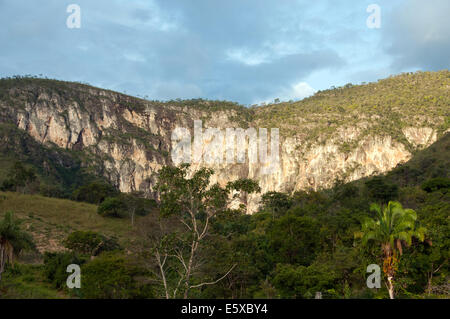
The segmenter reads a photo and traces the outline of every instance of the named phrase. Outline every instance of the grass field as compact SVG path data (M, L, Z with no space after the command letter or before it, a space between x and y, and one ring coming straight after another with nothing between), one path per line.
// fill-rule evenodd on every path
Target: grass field
M10 192L0 192L0 220L8 210L14 212L15 216L23 220L22 227L32 234L38 249L42 253L46 251L59 251L63 250L62 241L72 232L78 230L98 232L108 236L114 236L118 238L120 244L126 247L133 238L131 224L129 219L120 219L106 218L102 217L97 214L97 206L86 203L78 202L62 199L50 198L37 195L26 195Z
M10 268L4 273L0 285L0 299L50 299L73 298L64 290L58 290L45 280L43 269L43 252L65 251L62 241L72 232L78 230L99 232L105 235L117 237L121 246L125 248L129 246L134 237L129 219L104 218L97 214L97 206L90 204L62 199L50 198L38 195L26 195L13 192L0 192L0 218L1 220L7 211L13 211L16 217L23 221L21 227L32 235L39 252L25 252L17 258L14 269Z
M4 274L0 286L0 299L65 299L70 297L63 291L59 291L53 287L50 283L46 282L42 269L43 269L43 265L22 264L16 264L14 269L8 269Z

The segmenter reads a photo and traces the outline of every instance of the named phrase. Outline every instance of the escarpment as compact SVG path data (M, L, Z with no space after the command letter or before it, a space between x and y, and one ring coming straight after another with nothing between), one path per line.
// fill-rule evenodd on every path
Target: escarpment
M269 174L263 173L263 162L249 162L247 155L245 163L208 163L201 161L192 164L192 169L202 166L212 167L215 171L213 182L224 184L228 181L244 177L258 180L263 193L270 191L293 191L331 187L337 180L350 181L374 174L388 171L411 157L414 151L428 146L449 130L450 100L449 96L450 76L448 71L430 73L404 74L374 83L323 91L303 101L248 108L229 102L199 100L160 102L144 100L82 84L49 80L24 78L0 80L0 122L13 124L30 135L37 142L50 146L82 152L85 166L101 167L100 172L123 192L140 190L152 196L158 170L164 165L172 165L172 134L175 128L186 128L194 137L194 121L202 120L203 129L216 128L224 132L228 128L267 128L269 133L271 128L279 128L279 166ZM259 203L260 194L247 198L248 212L255 211ZM205 153L211 141L205 135L200 149ZM249 143L237 143L233 147L248 152ZM228 148L223 140L224 155Z

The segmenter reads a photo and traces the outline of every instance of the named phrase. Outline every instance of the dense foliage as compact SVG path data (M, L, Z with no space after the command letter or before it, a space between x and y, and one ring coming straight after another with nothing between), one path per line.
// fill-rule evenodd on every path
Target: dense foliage
M105 251L111 251L120 249L120 245L118 244L117 239L113 237L111 238L105 236L101 234L90 231L77 231L70 234L66 240L64 241L65 247L77 253L92 256L96 256Z
M274 192L263 194L260 211L250 216L239 211L225 209L227 189L206 188L211 171L202 170L188 180L183 169L165 168L161 173L160 190L165 203L156 210L154 206L142 216L136 215L137 228L132 228L136 241L126 248L129 254L110 250L118 248L115 241L99 233L84 231L73 232L64 242L71 252L45 254L44 268L21 268L20 272L8 268L4 278L26 278L41 271L54 288L65 290L67 294L85 298L166 298L157 270L156 252L182 258L189 257L189 244L195 236L183 223L190 227L190 197L196 202L195 224L201 228L205 225L207 211L216 210L209 218L208 236L204 237L195 255L196 266L189 279L189 294L191 298L311 298L319 291L324 298L389 298L388 290L385 286L386 274L382 271L383 283L380 289L370 289L366 287L367 267L370 263L386 268L386 256L382 248L384 233L376 233L376 217L383 212L407 211L408 217L398 225L397 235L386 240L395 250L394 294L398 298L448 297L450 235L450 173L447 165L450 139L447 135L431 147L419 153L409 162L398 167L389 173L345 184L338 184L332 189L289 194ZM65 289L66 268L71 262L82 266L82 289L76 292ZM175 257L165 264L167 285L173 287L179 282L180 260ZM229 188L244 188L251 192L256 185L242 180L229 184ZM355 234L361 231L366 234L367 244L355 238ZM115 198L130 199L129 195L122 194ZM398 201L404 208L396 204L387 205L389 201ZM48 294L48 289L39 284L42 290ZM435 162L433 158L443 158Z
M74 190L80 187L99 179L92 171L98 172L100 168L96 167L95 163L91 161L94 166L90 168L82 166L83 156L81 153L71 150L67 150L48 145L43 145L33 139L30 135L11 124L0 123L0 176L1 182L0 186L4 191L9 190L18 190L23 193L30 193L34 194L39 193L45 196L64 198L70 198ZM28 179L24 178L28 175Z
M260 127L278 127L314 142L319 135L325 140L340 127L352 127L363 118L368 123L359 136L387 134L407 145L402 130L411 123L422 122L438 131L440 140L421 152L414 150L413 159L383 175L368 177L348 184L338 183L330 189L289 193L271 192L262 195L261 209L253 215L245 215L242 209L227 209L232 195L245 199L246 194L260 190L254 181L240 180L224 186L208 184L213 173L210 169L201 169L189 175L186 167L165 167L160 171L158 187L159 204L138 194L122 194L94 174L102 172L101 159L94 159L95 169L87 169L85 154L40 144L14 126L0 123L0 179L3 191L14 191L21 194L42 194L46 196L70 198L78 202L65 201L83 218L66 221L63 209L55 209L55 200L39 196L39 208L29 207L24 213L30 217L26 229L8 212L0 225L0 247L8 256L1 261L3 274L0 291L9 293L18 287L39 287L37 296L74 296L65 288L67 264L79 264L82 269L82 288L74 295L85 298L162 298L173 297L208 298L313 298L318 291L325 298L386 298L390 296L386 284L397 298L449 298L450 204L450 134L443 135L449 127L449 71L408 74L360 86L349 85L320 92L308 99L249 109L230 103L200 100L162 102L141 100L128 97L120 101L121 106L139 111L148 103L161 106L194 107L206 113L231 108L235 116L252 121ZM0 98L4 101L20 99L14 92L15 87L25 87L34 95L41 86L75 100L86 98L87 85L40 79L14 78L0 81ZM56 248L59 252L44 254L31 263L20 252L33 245L28 230L37 238L52 227L64 234ZM384 270L381 289L369 289L366 284L367 268L372 263ZM19 267L8 267L13 253L19 257ZM131 139L128 131L116 137L124 144ZM135 131L133 137L145 141L148 133ZM36 216L45 209L52 221ZM57 292L52 295L41 277ZM18 206L11 204L2 214ZM347 150L353 145L342 145ZM120 239L111 238L117 233ZM122 217L130 217L131 223Z
M67 270L67 266L74 264L81 265L87 261L83 258L72 252L52 253L47 252L44 256L44 270L43 270L46 280L50 282L55 288L60 289L66 288L66 282L68 275Z
M81 288L81 294L82 298L111 299L138 298L154 298L152 286L145 281L146 272L143 268L138 266L121 254L113 253L105 253L82 267L83 280Z
M135 193L124 194L124 193L118 195L114 197L108 197L99 205L98 210L98 214L105 217L110 217L121 218L130 217L133 225L136 216L144 216L148 214L156 208L156 201L152 199L146 199L142 193L133 192Z
M100 182L93 182L93 183L80 187L73 192L72 197L74 200L86 202L94 204L99 204L103 202L107 198L118 194L117 190L109 184Z

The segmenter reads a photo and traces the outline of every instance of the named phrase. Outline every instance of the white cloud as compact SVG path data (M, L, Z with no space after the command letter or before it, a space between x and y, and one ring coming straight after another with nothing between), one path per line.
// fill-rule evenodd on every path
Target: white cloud
M304 82L299 82L293 85L292 84L290 91L287 92L290 92L286 94L286 98L294 100L297 99L302 99L309 96L313 95L316 91L315 89L311 87L308 83Z
M387 18L387 27L383 34L384 48L388 54L394 57L392 65L395 70L410 70L416 68L427 70L437 70L448 68L450 63L450 25L448 21L448 13L450 9L450 2L447 0L436 0L427 2L419 0L410 0L407 5L396 7L392 15Z
M300 100L310 96L314 94L317 91L306 82L296 82L290 86L283 89L280 92L277 96L272 96L269 98L258 101L256 104L263 102L268 103L273 103L275 99L279 99L281 101Z
M129 53L125 53L124 56L125 59L134 62L142 62L140 63L146 62L146 59L142 55L138 53L134 53L128 52Z
M235 61L249 66L253 66L268 62L267 55L266 53L260 52L251 52L247 49L243 48L233 48L235 49L230 49L226 51L227 60Z

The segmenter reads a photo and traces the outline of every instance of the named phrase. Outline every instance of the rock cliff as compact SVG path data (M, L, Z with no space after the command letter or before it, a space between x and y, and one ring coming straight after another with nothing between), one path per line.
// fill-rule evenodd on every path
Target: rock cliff
M192 169L206 164L216 170L214 180L222 184L241 177L253 178L259 181L263 193L269 191L291 191L331 187L338 180L350 181L376 173L386 172L402 162L407 161L415 150L428 146L448 130L449 102L449 71L439 74L439 90L426 96L429 109L413 105L405 106L409 111L405 112L401 105L390 104L388 110L379 106L376 112L368 111L364 104L358 103L350 92L348 98L342 96L339 102L326 100L337 89L320 93L306 102L302 102L261 107L245 108L232 103L200 100L163 102L149 101L81 84L41 79L14 79L4 80L0 88L0 108L1 122L13 123L41 143L56 147L80 151L85 158L84 165L95 165L102 168L98 171L124 192L140 190L151 195L157 172L163 165L172 164L172 131L178 127L187 128L193 136L194 120L202 120L203 128L257 128L280 128L279 143L280 166L270 174L261 174L262 163L226 163L216 164L194 163ZM248 198L248 209L251 213L257 208L260 194ZM417 87L410 87L403 95L418 91L422 84L418 82ZM310 105L322 105L322 109L302 111ZM248 143L240 143L234 147L248 150ZM206 151L209 141L205 138L202 142L202 150ZM276 114L291 114L286 120ZM377 96L381 99L384 93L380 92ZM350 107L343 111L341 105Z

